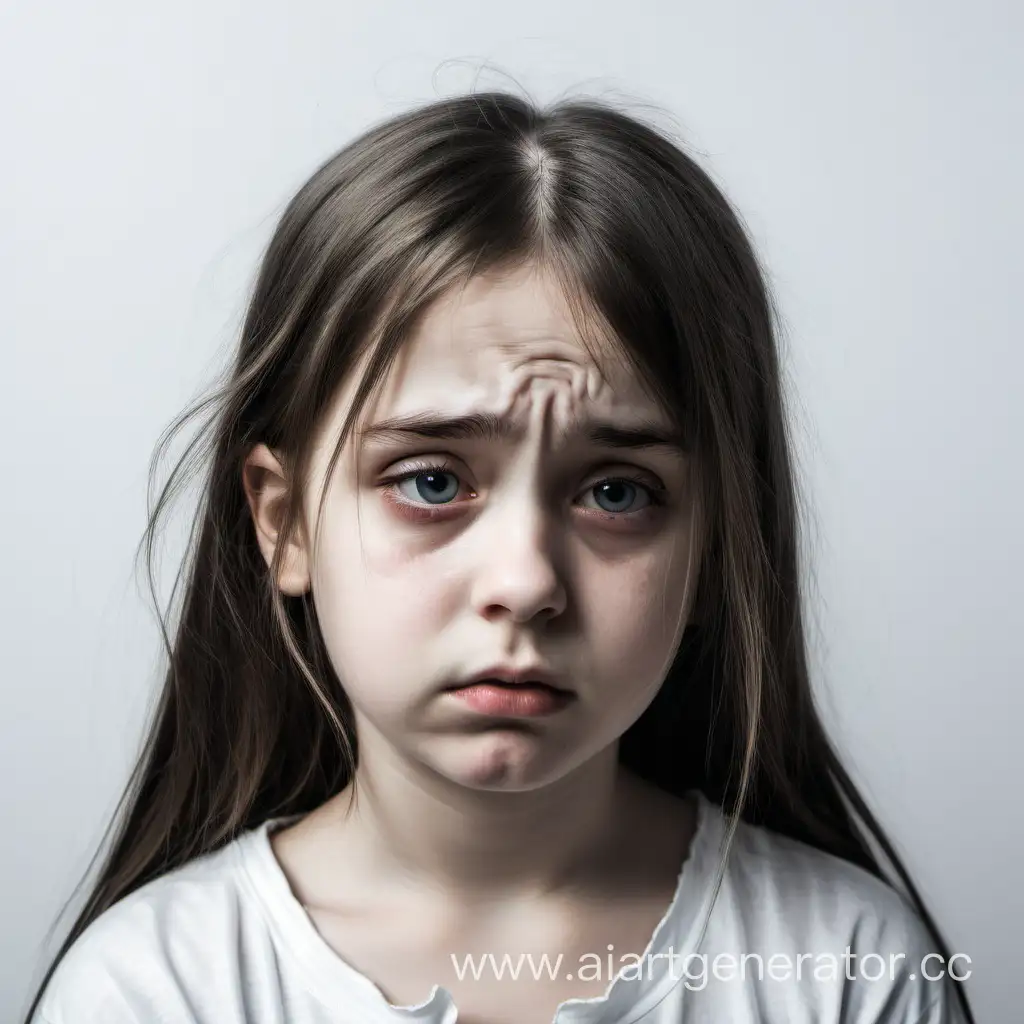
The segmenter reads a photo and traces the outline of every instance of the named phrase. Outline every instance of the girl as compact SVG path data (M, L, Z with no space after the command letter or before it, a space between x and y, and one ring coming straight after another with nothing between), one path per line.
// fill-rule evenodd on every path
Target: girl
M261 265L232 373L209 423L212 452L162 699L97 883L27 1013L36 1024L398 1024L625 1024L971 1022L963 976L892 848L831 747L814 708L805 651L798 559L797 504L770 293L739 218L705 172L660 133L603 103L574 101L543 111L510 94L494 93L437 101L376 126L324 164L289 204ZM151 542L175 472L146 531Z

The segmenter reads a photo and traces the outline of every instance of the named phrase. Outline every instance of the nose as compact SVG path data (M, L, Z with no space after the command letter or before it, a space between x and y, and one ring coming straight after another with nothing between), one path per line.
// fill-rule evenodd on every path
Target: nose
M503 515L485 523L487 516L482 517L473 587L473 602L478 613L488 619L508 618L519 625L537 619L549 619L561 614L566 607L567 597L563 573L560 567L558 531L536 502L514 501L505 506Z

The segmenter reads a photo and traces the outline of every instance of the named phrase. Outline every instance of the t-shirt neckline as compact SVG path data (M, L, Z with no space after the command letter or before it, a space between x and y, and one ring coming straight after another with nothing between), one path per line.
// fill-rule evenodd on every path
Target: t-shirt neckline
M374 982L352 966L327 943L294 893L270 843L272 832L301 818L302 814L269 819L238 838L235 848L241 875L288 960L301 972L306 988L330 1010L358 1011L357 1018L370 1024L454 1024L458 1012L450 991L436 983L424 1001L413 1005L392 1005ZM687 854L679 870L673 897L654 931L642 958L642 970L626 968L608 986L603 995L587 998L572 998L560 1004L554 1019L559 1024L627 1024L640 1019L684 979L679 970L680 958L696 949L707 912L707 902L724 834L725 821L721 810L696 789L687 794L696 804L695 828Z

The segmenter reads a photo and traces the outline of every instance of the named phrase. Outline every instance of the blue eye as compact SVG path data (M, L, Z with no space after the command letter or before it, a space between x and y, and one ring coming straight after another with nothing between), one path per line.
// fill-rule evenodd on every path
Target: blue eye
M589 488L587 493L598 493L603 492L603 496L613 505L620 505L624 503L625 507L604 508L600 510L615 514L621 514L629 511L629 507L636 499L638 491L646 493L648 497L648 504L654 504L654 497L650 490L642 484L623 478L609 478ZM641 508L648 506L642 504Z
M398 494L397 504L414 513L418 510L423 515L433 519L432 514L454 504L460 490L461 480L447 463L416 466L397 476L383 482L387 489ZM584 504L584 508L591 513L604 513L606 518L624 520L639 519L666 503L667 497L663 487L629 476L612 476L592 484L582 493L593 496L601 503L596 506ZM638 497L645 499L639 507L633 507Z
M459 489L459 482L455 474L440 467L430 467L409 472L393 482L403 497L412 497L402 490L402 485L412 482L419 498L429 503L437 498L439 504L448 503L457 496ZM446 478L455 482L453 486L446 486Z

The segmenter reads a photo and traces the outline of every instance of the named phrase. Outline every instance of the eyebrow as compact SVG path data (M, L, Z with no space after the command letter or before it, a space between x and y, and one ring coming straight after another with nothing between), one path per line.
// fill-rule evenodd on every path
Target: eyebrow
M452 417L439 416L434 413L418 413L390 418L368 426L358 432L362 443L402 442L413 439L454 440L478 440L491 441L519 438L523 432L502 415L481 412ZM582 435L593 446L619 449L665 449L685 456L687 449L682 434L674 429L667 429L654 421L645 421L634 424L621 425L608 422L591 422Z

